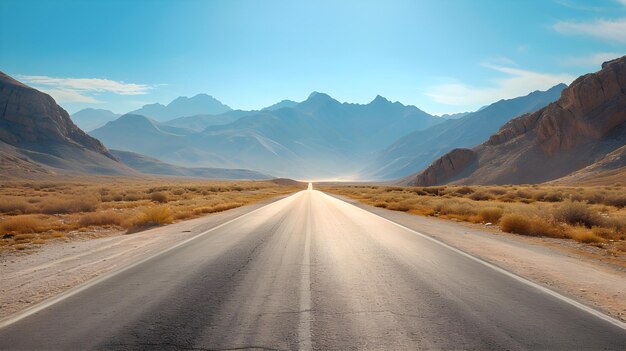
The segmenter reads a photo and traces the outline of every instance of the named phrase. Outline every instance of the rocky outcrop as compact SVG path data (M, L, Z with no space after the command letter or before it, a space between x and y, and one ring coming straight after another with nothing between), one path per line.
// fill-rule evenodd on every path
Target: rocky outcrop
M501 144L530 131L535 131L537 138L536 142L546 154L554 154L560 151L574 148L587 142L605 137L608 133L626 120L626 60L622 58L602 64L602 71L592 74L588 74L578 78L567 88L563 90L561 98L547 107L532 114L528 114L512 120L503 126L500 131L489 138L485 145L493 146Z
M455 155L447 154L420 173L410 178L415 183L433 185L451 182L473 184L536 183L560 178L591 165L608 154L626 144L626 56L621 58L604 63L600 71L579 77L567 88L563 90L560 99L536 112L520 116L507 123L484 143L472 149L477 159L477 163L460 170L456 168L457 176L450 178L450 170L442 166Z
M17 81L0 71L0 141L16 146L26 145L37 148L39 146L44 147L49 144L62 143L67 143L99 153L115 161L115 158L101 142L85 133L74 124L65 110L56 104L52 97Z
M66 111L55 103L53 97L27 86L0 72L0 144L2 153L0 157L0 179L15 178L28 178L53 175L81 175L92 174L136 176L140 174L118 161L100 141L88 135L75 125Z
M409 185L418 186L430 186L448 182L455 178L459 177L463 172L475 165L478 159L476 154L472 149L458 148L451 151L431 164L431 165L412 180L408 182Z

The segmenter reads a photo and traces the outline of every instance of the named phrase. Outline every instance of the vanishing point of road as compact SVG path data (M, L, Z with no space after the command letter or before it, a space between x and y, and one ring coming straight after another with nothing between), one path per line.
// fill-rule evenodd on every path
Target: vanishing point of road
M332 349L339 350L362 349L386 350L445 349L515 350L520 349L569 350L626 350L626 331L624 324L564 297L430 238L314 189L305 190L257 209L210 229L175 247L86 285L54 303L0 325L0 350L144 350L235 350L252 349L285 350Z

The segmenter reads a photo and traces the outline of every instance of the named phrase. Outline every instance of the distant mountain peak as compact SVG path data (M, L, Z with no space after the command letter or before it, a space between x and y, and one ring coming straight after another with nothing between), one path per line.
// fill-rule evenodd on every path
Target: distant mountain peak
M274 111L283 108L290 108L295 107L298 103L294 101L286 99L267 107L263 108L262 111Z
M369 103L372 104L386 104L391 103L391 101L380 95L378 95Z
M176 119L176 118L196 115L207 114L215 115L227 112L233 110L229 107L210 95L202 93L191 97L181 96L173 100L166 106L160 103L156 103L145 105L140 109L129 112L135 114L144 115L162 122L168 120Z
M309 95L309 96L306 101L332 101L337 102L337 100L336 100L329 95L328 94L315 91Z

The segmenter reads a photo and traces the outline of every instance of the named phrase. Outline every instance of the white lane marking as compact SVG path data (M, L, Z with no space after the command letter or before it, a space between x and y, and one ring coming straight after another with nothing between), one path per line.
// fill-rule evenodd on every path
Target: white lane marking
M372 212L368 211L348 202L319 191L318 192L330 198L352 206L359 210L363 211L377 217L394 225L444 247L494 270L516 280L539 290L547 294L593 315L622 329L626 330L626 323L607 315L602 312L556 292L548 288L538 284L486 261L447 244L432 237L412 229Z
M308 197L308 204L306 224L304 252L301 263L300 299L299 310L299 328L298 332L299 338L299 350L312 350L311 321L312 314L311 309L312 305L311 298L311 271L310 266L311 262L310 257L310 246L312 226L311 219L311 199L309 194ZM309 183L309 187L311 187L311 183Z
M29 316L47 308L72 296L83 291L116 275L132 268L156 257L164 254L201 237L211 232L221 228L231 223L264 209L269 206L277 204L302 193L298 192L283 199L268 204L246 213L207 230L162 251L156 253L117 270L105 274L88 281L48 300L42 302L6 318L0 321L0 329L1 329Z

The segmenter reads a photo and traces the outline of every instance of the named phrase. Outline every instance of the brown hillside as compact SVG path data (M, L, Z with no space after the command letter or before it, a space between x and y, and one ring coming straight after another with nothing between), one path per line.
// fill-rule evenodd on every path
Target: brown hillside
M425 186L449 183L476 184L539 183L564 177L597 162L615 150L626 144L626 56L603 64L600 71L580 77L563 91L560 99L535 113L523 115L510 121L484 143L472 149L454 150L433 163L425 170L407 179L404 183ZM478 161L451 170L446 164L462 165L470 155Z

